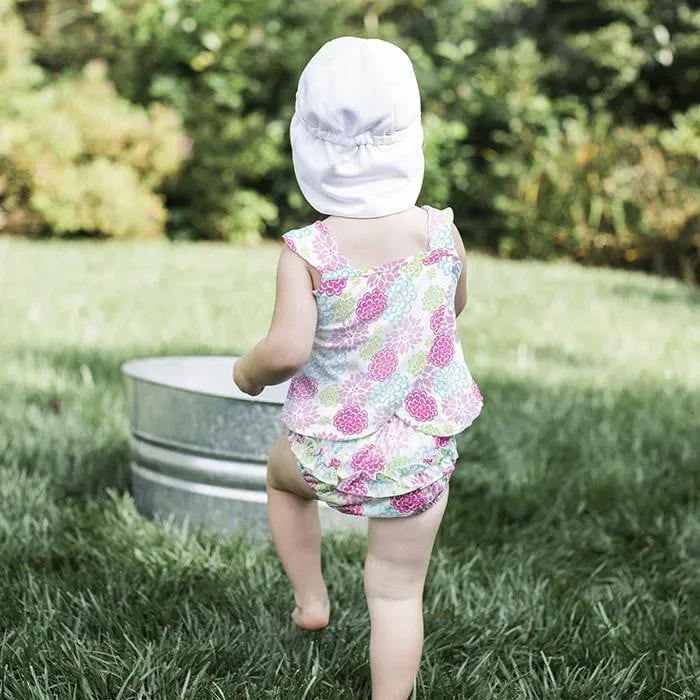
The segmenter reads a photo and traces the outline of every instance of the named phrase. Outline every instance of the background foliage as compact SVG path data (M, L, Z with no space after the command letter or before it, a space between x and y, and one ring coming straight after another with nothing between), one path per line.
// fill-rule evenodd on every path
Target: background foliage
M185 137L176 111L158 104L145 108L133 105L118 95L106 78L106 68L100 61L92 61L79 71L47 80L43 72L31 59L31 40L17 17L5 13L0 15L0 216L0 229L15 233L60 235L81 232L119 237L150 237L162 235L167 216L163 198L153 191L179 169L182 158L180 143Z
M327 39L342 34L378 36L401 44L413 58L424 98L428 166L423 198L436 205L452 204L467 240L510 257L571 257L582 262L630 266L697 280L700 276L700 177L697 166L700 149L700 13L691 1L599 0L583 3L560 0L402 0L310 0L304 3L279 0L161 0L145 4L136 0L93 0L82 7L67 0L25 0L15 7L36 39L32 62L27 57L24 69L33 79L22 83L35 105L26 110L46 113L34 93L86 88L85 65L99 57L119 93L92 86L121 108L100 110L97 97L88 100L105 132L114 132L112 112L143 124L144 151L161 154L147 160L148 174L119 153L111 158L112 170L119 164L119 175L98 170L90 184L117 183L111 206L153 222L143 230L158 231L165 215L152 190L167 194L170 236L231 240L277 234L313 215L298 194L291 167L287 131L298 73L315 50ZM66 191L41 195L43 223L54 233L84 229L115 235L133 234L139 225L107 226L63 213L52 202L98 196L81 193L82 177L62 184ZM31 173L22 180L24 193L45 188ZM0 32L19 32L16 21L5 12ZM171 112L159 105L166 105L178 114L189 136L184 139ZM189 148L193 146L178 178L170 177ZM90 159L103 164L104 153L90 149ZM7 178L7 157L0 171Z

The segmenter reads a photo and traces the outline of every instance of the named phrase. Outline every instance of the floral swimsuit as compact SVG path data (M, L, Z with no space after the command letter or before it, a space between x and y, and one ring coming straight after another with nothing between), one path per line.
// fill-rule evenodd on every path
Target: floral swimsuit
M429 245L425 252L366 269L352 268L322 221L284 235L287 246L320 272L321 281L315 293L319 315L312 357L292 380L281 418L290 431L289 442L303 477L321 500L344 513L374 517L403 517L428 509L447 489L457 456L455 436L471 424L480 413L483 399L465 363L456 327L454 300L462 265L452 237L452 210L439 211L428 207Z

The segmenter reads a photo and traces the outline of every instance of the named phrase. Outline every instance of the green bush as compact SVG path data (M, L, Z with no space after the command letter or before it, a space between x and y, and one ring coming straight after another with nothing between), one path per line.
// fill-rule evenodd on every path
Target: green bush
M136 104L166 103L179 113L194 145L180 177L167 184L170 236L249 240L279 233L313 215L300 196L293 177L287 132L299 71L315 50L327 39L342 34L378 36L401 44L414 60L423 96L426 131L426 178L421 199L440 205L451 203L469 240L505 255L549 257L567 255L584 262L627 265L692 277L697 274L696 215L692 202L699 185L693 161L697 158L698 118L695 108L700 87L700 14L688 0L593 0L584 4L561 0L479 0L470 4L453 0L361 0L351 3L328 0L291 3L280 0L161 0L145 3L134 0L95 0L87 6L64 0L26 0L22 13L39 40L39 62L53 73L76 74L90 57L103 57L120 94ZM578 162L588 143L595 152L588 162ZM615 182L614 194L602 187L602 182Z
M700 107L657 120L660 103L645 111L643 101L638 101L635 119L626 119L630 83L641 82L643 71L655 57L635 41L635 31L615 19L602 29L588 28L565 37L573 54L552 52L552 34L561 31L561 22L538 35L500 44L475 20L474 6L461 8L442 25L445 37L435 46L442 63L468 64L468 70L441 94L446 118L454 119L463 114L470 163L467 179L451 178L456 188L450 193L468 237L506 256L547 258L567 256L584 263L624 266L677 275L689 280L700 280L699 233L700 174L697 169ZM598 92L587 91L576 82L578 72L598 79ZM532 7L524 2L516 15L526 28ZM561 79L564 67L570 72L571 86ZM470 30L460 28L468 17ZM692 70L685 86L694 80Z
M183 159L185 139L177 113L156 103L145 109L136 107L117 95L113 85L107 81L105 65L93 61L77 76L62 77L45 83L40 72L31 60L31 43L18 20L6 11L0 19L0 230L31 235L88 233L118 237L150 237L163 235L167 216L163 198L154 191L178 170Z
M506 229L499 243L499 253L515 257L549 257L565 255L585 263L638 267L664 274L680 275L689 280L696 278L700 270L700 180L691 161L670 152L667 145L676 144L682 135L678 128L661 131L651 125L643 129L614 126L607 115L586 120L564 120L561 129L538 135L527 126L512 136L508 155L500 159L496 170L497 205L503 214Z
M289 3L278 0L213 0L207 3L184 0L154 3L117 0L105 5L98 18L103 37L102 48L121 91L134 100L148 103L155 99L174 106L182 116L194 144L192 157L178 182L169 191L173 235L232 240L257 238L268 230L311 215L296 190L291 167L287 129L292 112L297 73L312 51L320 46L326 38L352 25L352 12L335 2Z

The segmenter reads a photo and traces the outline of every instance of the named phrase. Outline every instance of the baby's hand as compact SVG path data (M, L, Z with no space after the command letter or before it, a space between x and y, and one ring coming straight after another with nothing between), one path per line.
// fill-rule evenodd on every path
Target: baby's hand
M233 373L233 378L236 385L242 392L251 396L257 396L263 391L264 386L250 383L245 376L241 364L240 360L234 364Z

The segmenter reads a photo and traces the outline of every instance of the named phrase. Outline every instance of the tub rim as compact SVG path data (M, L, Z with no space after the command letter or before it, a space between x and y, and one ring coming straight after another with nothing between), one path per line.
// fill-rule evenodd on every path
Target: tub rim
M231 370L234 363L241 356L227 355L159 355L130 359L120 364L120 371L125 378L137 383L146 384L198 396L205 396L219 399L244 401L282 406L286 400L287 381L276 385L266 387L260 395L254 397L243 393L235 385L231 375L229 392L217 392L210 390L204 390L162 381L144 376L137 371L140 366L163 361L179 361L184 362L193 360L202 362L208 360L231 361Z

